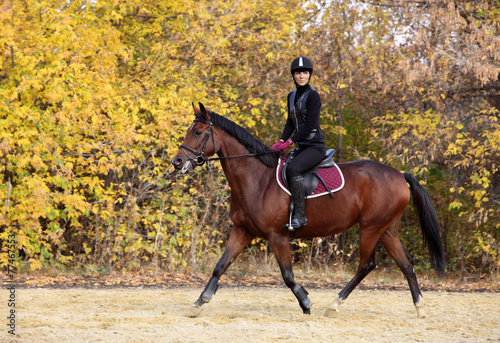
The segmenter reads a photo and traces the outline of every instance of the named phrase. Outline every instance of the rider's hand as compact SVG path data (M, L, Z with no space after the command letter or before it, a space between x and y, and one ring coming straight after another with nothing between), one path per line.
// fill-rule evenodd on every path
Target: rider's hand
M282 143L279 147L279 149L283 151L289 147L293 144L293 141L290 139L289 138L286 142Z
M282 144L286 144L281 140L279 140L274 144L272 145L270 149L272 150L276 150L276 151L280 150Z

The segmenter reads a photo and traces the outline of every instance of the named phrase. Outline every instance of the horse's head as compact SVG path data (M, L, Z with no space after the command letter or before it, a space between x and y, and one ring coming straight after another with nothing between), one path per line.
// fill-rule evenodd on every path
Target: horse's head
M207 158L218 152L220 148L220 144L217 138L214 134L213 124L211 121L211 115L205 108L202 103L199 103L200 108L197 108L193 103L193 107L195 114L195 119L193 123L188 129L186 135L182 144L171 162L174 167L184 173L191 171L197 165L201 166L205 163Z

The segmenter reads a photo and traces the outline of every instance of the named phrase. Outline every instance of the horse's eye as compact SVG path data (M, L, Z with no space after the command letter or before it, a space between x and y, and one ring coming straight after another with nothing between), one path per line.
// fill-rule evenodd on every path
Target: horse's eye
M194 136L199 136L203 133L202 132L201 130L196 130L194 134L196 135Z

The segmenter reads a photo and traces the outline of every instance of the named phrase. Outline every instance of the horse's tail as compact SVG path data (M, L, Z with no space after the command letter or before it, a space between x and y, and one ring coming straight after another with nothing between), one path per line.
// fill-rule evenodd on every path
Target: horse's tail
M430 196L426 190L412 174L404 173L405 178L410 187L413 198L413 203L418 213L419 218L423 235L424 243L428 244L429 252L434 261L436 270L439 277L444 276L445 272L445 268L444 251L439 233L437 216Z

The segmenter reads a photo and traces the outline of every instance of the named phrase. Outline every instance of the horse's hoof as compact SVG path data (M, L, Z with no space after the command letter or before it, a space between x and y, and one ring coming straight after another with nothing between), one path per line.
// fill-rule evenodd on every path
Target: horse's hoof
M334 318L338 316L339 312L339 310L337 309L327 309L325 312L325 317Z
M305 309L306 308L307 310L311 310L310 309L312 305L312 301L308 298L304 301L303 305Z
M426 316L423 309L421 308L417 308L417 318L422 319L426 317Z
M201 313L203 308L192 305L190 308L186 316L191 318L195 318L199 316Z

